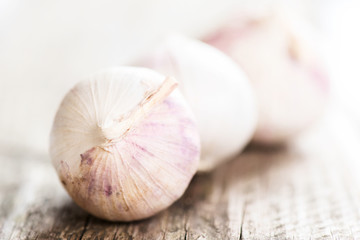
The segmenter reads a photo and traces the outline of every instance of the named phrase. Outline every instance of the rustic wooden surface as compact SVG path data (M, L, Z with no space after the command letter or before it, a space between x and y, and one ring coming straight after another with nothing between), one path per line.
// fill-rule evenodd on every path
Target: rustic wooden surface
M32 152L31 150L6 147L0 148L0 239L360 239L360 183L358 174L360 158L360 137L359 127L341 112L329 115L323 123L293 144L287 147L268 148L250 147L240 156L211 173L196 176L183 197L167 210L149 219L131 223L114 223L103 221L89 215L74 204L61 186L47 154Z

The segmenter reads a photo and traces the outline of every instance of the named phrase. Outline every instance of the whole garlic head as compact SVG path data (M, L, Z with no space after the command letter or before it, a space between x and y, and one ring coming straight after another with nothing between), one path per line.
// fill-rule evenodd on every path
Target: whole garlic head
M300 30L291 24L289 18L279 13L265 13L253 16L240 13L238 17L234 19L203 40L226 53L242 67L248 75L254 87L259 109L259 121L253 141L264 144L276 144L285 142L307 128L322 114L329 95L329 80L313 51L307 44L305 31Z
M254 132L257 121L257 110L252 89L246 76L237 64L218 50L202 42L177 35L171 36L151 54L143 59L137 64L148 67L167 75L174 76L180 83L179 88L195 114L200 133L201 145L201 154L199 167L199 171L207 171L212 169L221 163L229 159L242 150L251 138Z
M179 91L174 89L178 83L174 80L148 69L131 67L121 67L103 71L84 81L79 83L66 95L61 104L55 118L51 134L50 153L53 163L65 188L77 204L92 214L101 218L114 221L127 221L145 218L153 215L169 206L182 195L197 169L200 151L200 142L198 132L193 116Z

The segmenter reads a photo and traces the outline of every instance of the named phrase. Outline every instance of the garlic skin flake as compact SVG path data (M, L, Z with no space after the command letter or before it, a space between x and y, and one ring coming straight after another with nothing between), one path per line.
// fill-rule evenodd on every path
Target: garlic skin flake
M244 69L252 83L256 94L259 110L259 122L253 140L258 143L267 145L284 143L302 132L322 115L329 97L330 81L313 50L308 44L307 39L310 35L307 30L306 26L291 25L293 19L279 12L274 13L264 13L252 15L240 12L237 17L204 39L204 41L226 53Z
M257 120L257 112L254 95L248 79L237 64L224 54L218 50L202 42L178 35L174 35L169 37L152 53L145 57L136 64L148 67L166 75L173 76L179 81L179 88L195 114L199 129L201 141L201 154L199 167L198 171L209 171L241 151L249 141L254 133Z
M85 81L78 83L64 98L56 115L51 133L50 154L55 167L62 183L70 195L77 204L95 216L112 221L128 221L142 219L153 215L169 206L182 195L197 169L200 152L200 143L198 131L191 111L178 90L174 89L178 83L174 80L148 69L131 67L121 67L106 70L97 74Z

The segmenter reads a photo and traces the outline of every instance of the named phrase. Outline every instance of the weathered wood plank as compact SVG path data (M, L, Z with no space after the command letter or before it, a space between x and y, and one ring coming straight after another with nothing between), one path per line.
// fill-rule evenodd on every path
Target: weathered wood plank
M47 156L41 155L24 150L19 154L13 151L2 155L1 162L7 168L2 168L1 172L0 199L4 197L8 201L1 201L1 208L7 210L1 212L0 217L3 219L0 234L0 239L53 239L66 237L72 239L77 239L81 236L85 219L88 215L74 204L67 195L58 182L55 172L51 166ZM8 190L13 188L13 192Z
M346 127L344 121L338 119L323 126L312 134L287 147L270 148L250 147L236 159L218 168L211 173L196 176L183 197L168 209L151 218L131 223L114 223L101 220L91 216L83 211L73 203L61 186L47 156L27 151L0 149L1 166L0 171L0 239L311 239L360 239L360 178L357 173L359 166L360 131L355 134L354 128Z

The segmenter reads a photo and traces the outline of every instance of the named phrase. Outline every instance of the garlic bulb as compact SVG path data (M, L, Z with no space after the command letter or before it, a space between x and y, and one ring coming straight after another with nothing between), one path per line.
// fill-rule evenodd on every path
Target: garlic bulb
M324 109L329 93L329 80L313 53L305 43L305 34L285 24L290 22L286 17L279 15L248 17L244 14L239 14L239 17L233 20L213 34L207 37L204 41L223 51L235 60L247 73L254 87L259 107L259 121L254 140L259 143L272 144L282 143L308 127L312 123L320 116Z
M200 151L200 142L197 128L192 114L178 90L174 90L177 84L173 78L166 78L160 74L146 68L121 67L103 71L85 81L78 84L66 95L60 106L55 118L51 134L50 153L54 165L65 188L77 204L92 214L103 219L129 221L149 217L167 207L182 195L197 169Z
M242 71L232 60L216 49L199 41L186 38L178 35L175 35L170 37L152 53L137 63L143 66L149 67L166 75L174 76L180 83L179 88L195 114L199 129L202 148L199 167L199 171L206 171L210 170L222 162L227 160L239 152L248 142L251 138L255 129L257 117L257 113L252 90L247 78Z

